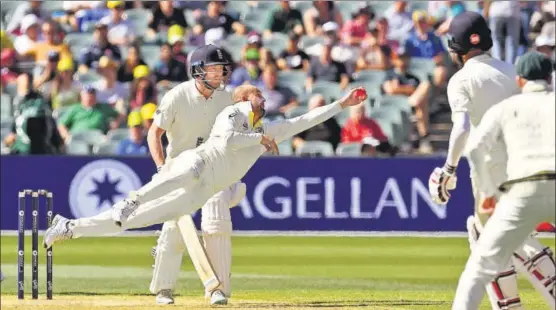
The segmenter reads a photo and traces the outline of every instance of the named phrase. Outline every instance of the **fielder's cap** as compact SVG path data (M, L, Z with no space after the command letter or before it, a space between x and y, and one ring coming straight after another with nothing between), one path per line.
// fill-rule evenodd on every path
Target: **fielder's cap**
M181 26L176 24L169 27L167 34L168 43L172 45L176 43L181 41L182 42L184 41L185 31Z
M107 1L107 8L111 9L118 8L124 6L124 1Z
M544 80L551 76L553 69L553 65L551 60L545 55L536 51L528 52L520 57L516 65L516 69L518 76L530 81L537 80Z
M192 53L190 61L191 66L195 66L198 65L202 66L219 65L229 65L231 62L231 58L228 52L221 48L215 45L209 44L198 48Z
M556 39L553 37L552 37L545 35L540 35L536 38L535 43L535 47L548 46L552 47L556 46Z
M143 125L142 124L142 120L141 113L138 111L133 111L129 113L127 123L129 128L130 128Z
M153 103L147 103L143 105L140 110L141 118L144 120L149 120L154 118L154 115L157 109L157 105Z
M147 77L150 73L148 66L144 65L140 65L134 68L133 73L134 79L138 79Z
M36 15L32 14L26 14L22 19L20 25L21 30L23 33L27 31L27 29L31 27L32 26L41 24L39 19Z
M57 65L57 70L61 72L68 71L73 71L74 65L73 60L68 58L64 58L59 61Z
M467 11L454 17L450 25L448 34L451 38L449 40L449 46L453 51L465 54L471 49L478 48L484 51L489 50L492 46L491 32L486 21L483 16L475 12Z
M83 91L89 93L96 94L96 88L92 85L86 85L83 87Z
M326 22L322 27L323 31L326 32L336 32L339 28L338 24L336 22L328 21L330 22Z

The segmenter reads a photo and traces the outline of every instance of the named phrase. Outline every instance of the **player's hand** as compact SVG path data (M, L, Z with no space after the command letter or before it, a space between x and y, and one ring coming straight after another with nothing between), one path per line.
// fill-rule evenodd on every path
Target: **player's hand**
M269 152L274 155L279 155L279 152L278 147L274 139L270 138L269 136L263 135L260 143L264 146L265 146L267 152Z
M348 106L354 106L359 104L366 100L368 97L366 90L362 87L359 87L352 89L348 92L346 96L340 100L340 105L341 103L342 108L344 108Z
M455 189L456 185L456 179L455 174L449 172L442 168L438 167L434 169L429 178L429 192L433 201L440 205L445 205L448 201L451 195L450 196L449 190Z

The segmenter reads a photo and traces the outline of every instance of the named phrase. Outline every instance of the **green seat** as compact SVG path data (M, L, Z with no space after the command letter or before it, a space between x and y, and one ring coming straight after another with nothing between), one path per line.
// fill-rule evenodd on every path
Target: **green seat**
M312 85L311 95L318 94L324 96L328 103L330 103L341 98L343 96L343 92L340 87L340 83L325 81L317 81Z
M406 139L409 132L405 129L409 127L405 124L408 120L397 108L393 107L385 107L381 106L381 107L373 109L370 114L370 117L377 121L389 139L390 143L395 146L400 146Z
M253 10L244 15L241 21L249 30L255 31L259 33L263 33L267 29L269 28L270 24L270 12L265 10L259 9L253 9Z
M0 131L0 140L3 141L6 136L10 134L11 130L7 128L1 128Z
M66 150L67 154L72 155L89 155L90 153L90 146L86 143L82 141L78 141L72 140L66 146Z
M362 143L340 143L337 148L336 151L336 155L340 156L349 157L356 157L361 156Z
M380 98L379 103L380 107L394 107L398 109L402 112L409 114L411 113L411 107L407 96L397 95L385 95Z
M127 20L131 22L135 27L135 32L139 37L144 36L148 27L149 21L152 15L150 11L146 9L138 8L127 10L126 9L125 14L127 16Z
M300 70L291 70L287 71L278 71L278 85L282 86L287 87L295 93L298 97L298 99L305 94L305 83L307 76L307 72Z
M311 36L302 36L299 42L300 48L304 50L312 46L319 44L324 44L325 40L325 37L321 36L309 37Z
M97 155L115 155L117 154L117 150L120 142L118 141L107 141L103 143L98 145L96 145L93 149L93 153Z
M286 118L291 118L299 116L304 114L308 112L308 108L303 106L299 106L286 111L285 116L286 114Z
M8 94L2 93L0 99L0 115L1 119L7 119L13 117L12 99L10 95Z
M116 128L118 129L113 129L107 132L106 138L110 141L120 141L125 139L129 137L129 130L125 128Z
M336 117L334 117L340 126L343 127L347 121L349 117L350 113L350 109L344 109L339 113L334 116Z
M102 79L102 76L101 76L92 70L90 70L86 73L82 74L77 74L77 80L83 84L91 84Z
M422 82L428 80L428 75L432 74L436 65L432 59L417 57L412 57L409 65L408 72L409 72L417 76Z
M80 132L73 134L72 135L72 141L78 141L83 142L89 145L98 145L106 141L106 138L104 134L99 130L88 130L86 131Z
M151 69L155 67L155 66L160 59L160 46L156 45L143 45L140 47L141 55L142 55L144 60Z
M229 35L226 39L221 42L221 46L227 50L231 55L234 62L240 62L241 60L241 52L243 48L247 43L247 38L246 36L236 35Z
M247 1L228 1L226 5L226 10L229 10L234 11L240 15L240 17L242 17L248 13L251 9L249 5L248 6ZM194 25L195 23L191 24L189 25Z
M81 46L85 47L94 44L94 40L93 36L89 33L69 33L64 37L64 41L69 47L76 46Z
M387 73L387 71L379 70L363 70L356 72L354 75L354 80L357 81L362 81L371 82L379 84L383 83L386 77Z
M266 48L271 51L272 55L276 58L287 48L288 41L288 37L286 34L280 33L274 33L273 32L272 37L263 39L263 46Z
M330 157L335 155L333 147L331 143L323 141L305 141L301 146L296 148L295 154L299 156L308 155L318 155L326 157Z

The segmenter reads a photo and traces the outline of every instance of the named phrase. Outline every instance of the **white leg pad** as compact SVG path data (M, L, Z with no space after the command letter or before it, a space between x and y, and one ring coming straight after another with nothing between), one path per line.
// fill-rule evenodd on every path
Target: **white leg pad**
M552 310L556 308L556 267L552 251L547 247L543 246L537 239L532 236L530 236L518 250L514 254L512 258L517 270L523 275L527 277L530 282L543 297Z
M232 226L230 208L238 204L245 195L245 185L242 183L236 183L229 189L222 191L211 197L203 207L202 212L201 231L202 229L204 243L207 254L221 283L220 289L227 297L231 297L231 287L230 278L231 274L232 252L231 238ZM208 297L211 292L205 292Z
M493 310L519 309L523 309L518 292L517 275L513 266L509 265L505 270L499 273L492 282L489 283L486 287L486 291ZM482 231L482 226L478 218L474 216L470 216L467 220L467 228L469 236L470 247L472 251Z
M73 233L73 238L85 237L98 236L103 236L114 235L119 233L123 231L121 227L117 226L112 218L112 209L108 209L108 210L101 213L92 217L83 218L72 220L70 220L70 227Z
M185 246L183 239L176 223L176 221L169 221L164 223L162 230L157 242L157 246L153 276L150 286L151 293L156 294L164 289L169 289L174 290L178 278Z

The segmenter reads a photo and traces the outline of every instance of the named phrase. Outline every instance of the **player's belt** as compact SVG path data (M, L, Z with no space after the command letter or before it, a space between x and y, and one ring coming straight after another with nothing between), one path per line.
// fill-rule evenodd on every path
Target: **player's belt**
M542 172L535 174L531 176L521 178L507 181L501 184L498 189L502 192L507 192L511 186L520 183L536 181L552 180L556 180L556 173L552 171L548 171L550 172Z

